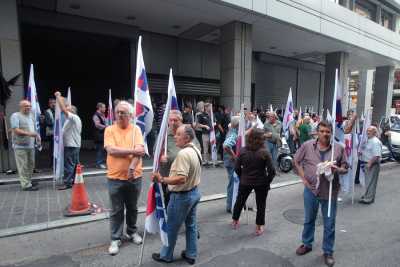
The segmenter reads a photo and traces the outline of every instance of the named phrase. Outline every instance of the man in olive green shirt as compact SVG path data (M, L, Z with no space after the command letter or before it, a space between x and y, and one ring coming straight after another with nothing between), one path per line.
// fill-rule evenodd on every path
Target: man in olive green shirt
M305 116L303 120L303 122L299 127L299 138L300 144L302 144L307 141L311 139L311 131L310 118L309 116Z

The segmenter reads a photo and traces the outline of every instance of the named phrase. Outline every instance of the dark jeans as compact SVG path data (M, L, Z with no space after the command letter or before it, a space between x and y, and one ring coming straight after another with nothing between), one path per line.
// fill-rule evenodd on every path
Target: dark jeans
M332 199L331 208L331 216L329 217L327 216L328 210L328 200L323 200L314 195L311 190L306 187L304 189L304 203L305 219L303 231L302 236L302 241L305 246L311 248L314 241L315 226L315 222L318 213L319 205L321 205L321 210L323 218L323 223L324 227L323 234L323 247L322 247L324 254L332 255L334 247L335 239L335 225L336 213L337 201L334 199Z
M256 225L265 225L265 218L266 200L268 192L268 185L256 185L258 186L240 184L239 187L237 199L235 203L232 219L235 220L239 220L241 212L244 207L248 197L252 190L254 189L256 196L256 204L257 208L256 219Z
M195 131L196 137L200 145L201 151L202 156L204 154L203 147L202 131Z
M78 147L64 147L64 184L68 186L72 186L74 182L76 167L76 166L79 162L79 156L80 148Z
M98 166L102 164L105 164L106 153L104 149L104 142L98 142L100 143L95 143L96 151L96 165Z
M137 230L136 224L137 220L138 210L137 205L141 190L142 186L142 177L130 181L126 180L108 179L108 188L110 201L111 205L110 220L111 240L121 240L123 234L124 218L124 209L126 209L126 213L125 216L127 228L126 232L130 235L136 232Z

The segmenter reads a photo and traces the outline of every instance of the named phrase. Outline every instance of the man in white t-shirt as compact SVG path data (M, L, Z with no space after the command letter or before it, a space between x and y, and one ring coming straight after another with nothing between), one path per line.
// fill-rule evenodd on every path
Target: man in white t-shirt
M381 142L377 137L377 128L374 126L370 126L367 130L368 140L361 150L361 164L364 168L366 184L366 190L364 194L361 198L359 202L363 204L372 204L375 198L376 190L380 168L380 162L382 150L382 146Z
M68 189L72 187L74 181L75 171L76 166L79 162L79 155L81 144L81 140L82 124L81 120L77 114L77 110L75 106L69 106L64 103L64 99L61 95L61 93L57 91L55 94L57 101L60 105L61 110L65 113L65 122L63 126L64 157L64 174L63 185L58 186L57 190L63 190Z

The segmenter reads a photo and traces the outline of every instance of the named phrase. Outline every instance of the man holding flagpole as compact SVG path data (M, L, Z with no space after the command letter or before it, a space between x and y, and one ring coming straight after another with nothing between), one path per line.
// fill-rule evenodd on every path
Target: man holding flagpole
M173 261L173 254L178 235L178 232L182 224L185 223L186 231L186 249L181 254L182 258L190 264L194 264L197 256L197 228L196 215L197 205L200 200L200 193L198 187L200 183L201 171L201 163L202 161L200 152L193 143L195 136L194 130L191 126L186 124L179 127L176 132L175 139L176 146L181 149L178 153L171 167L170 174L166 177L162 176L157 172L153 173L152 177L153 181L167 185L170 193L170 199L168 204L167 213L168 222L167 223L168 246L163 245L160 253L153 253L152 257L155 261L169 263Z
M335 225L337 201L337 197L340 186L339 181L339 175L347 173L347 160L343 145L331 145L332 123L325 121L321 121L317 126L318 138L315 140L310 140L304 143L298 150L295 155L294 162L304 186L304 209L305 215L304 226L302 236L302 245L296 250L296 254L300 256L309 253L312 249L314 238L315 224L320 204L323 217L324 228L323 245L324 261L327 266L333 266L335 262L333 257L335 237ZM328 217L329 195L329 191L330 183L332 183L331 208L331 213Z

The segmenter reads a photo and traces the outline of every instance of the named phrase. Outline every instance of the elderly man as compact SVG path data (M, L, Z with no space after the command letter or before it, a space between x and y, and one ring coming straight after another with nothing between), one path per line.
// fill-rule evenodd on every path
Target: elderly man
M96 106L96 111L92 118L94 126L94 141L96 149L96 167L102 169L106 169L105 163L105 159L104 140L104 132L106 127L107 127L105 114L106 110L106 105L103 103L99 102Z
M234 171L236 156L236 143L238 136L239 116L233 116L231 119L230 128L228 132L225 140L223 144L224 154L223 158L224 160L224 165L227 171L228 177L227 192L226 207L226 211L231 214L232 210L232 202L234 182Z
M33 116L31 113L31 102L24 100L19 102L20 111L12 114L10 119L12 132L12 141L16 163L21 186L23 191L37 191L38 187L32 185L32 181L31 180L35 163L35 139L40 143L40 135L35 132L35 125Z
M171 166L177 155L180 150L180 148L176 146L174 139L178 128L183 124L183 118L181 112L178 110L173 110L169 112L168 122L169 130L168 134L167 143L167 151L166 155L161 155L160 166L160 174L163 176L168 176L170 172ZM169 196L167 190L167 185L163 185L165 200L165 204L167 205L169 200ZM191 142L200 150L200 145L196 138Z
M281 121L277 120L277 116L274 112L270 112L269 115L269 119L267 119L264 125L264 129L266 138L266 146L267 148L271 154L273 163L276 168L277 166L277 161L278 149L281 145L281 140L280 135L282 126Z
M336 143L332 152L331 137L332 127L331 123L322 120L317 127L318 137L316 140L310 140L304 143L296 152L294 162L302 181L304 185L304 204L305 218L302 236L302 244L296 251L296 255L304 255L311 251L314 239L315 225L315 221L318 213L319 205L321 205L324 226L323 247L324 259L326 266L333 266L335 262L333 256L335 236L335 225L337 201L337 197L340 186L339 181L339 174L345 174L347 171L346 155L343 146ZM325 176L325 174L317 175L317 164L332 160L330 159L333 152L333 160L327 168L332 170L333 174ZM331 213L328 218L328 207L329 185L332 178L332 190Z
M184 222L186 229L186 250L182 251L181 256L185 260L190 264L194 264L197 256L197 232L196 213L197 205L200 199L200 194L198 188L200 183L201 169L201 157L200 152L192 142L195 136L195 133L190 125L182 125L177 129L175 137L176 146L181 148L171 167L170 175L167 177L162 176L158 173L153 173L152 177L153 181L167 184L170 192L170 200L168 204L167 213L168 218L167 229L169 246L163 246L160 253L153 253L152 258L156 261L168 263L173 262L173 254L178 234L179 229Z
M363 204L372 204L375 199L376 189L379 175L380 167L380 161L382 150L382 146L381 142L377 137L377 128L374 126L369 126L367 130L368 139L365 145L362 145L361 154L361 159L360 166L364 169L365 177L366 190L359 202Z
M60 185L56 188L59 190L65 190L71 188L74 182L75 172L76 166L79 162L79 156L81 144L81 140L82 124L81 120L77 114L77 110L75 106L65 105L64 99L61 95L61 93L57 91L55 94L56 99L60 106L61 111L65 114L65 122L63 126L63 132L64 154L64 174L63 185Z
M142 158L144 155L144 143L140 128L130 123L131 119L135 113L132 105L125 101L120 101L115 109L116 119L116 123L106 128L104 136L104 146L107 152L107 163L108 169L107 173L108 181L108 188L111 205L110 221L111 239L109 250L110 255L116 255L119 251L124 225L124 211L126 208L126 238L136 244L142 244L142 237L138 234L136 225L138 212L137 205L142 186Z

